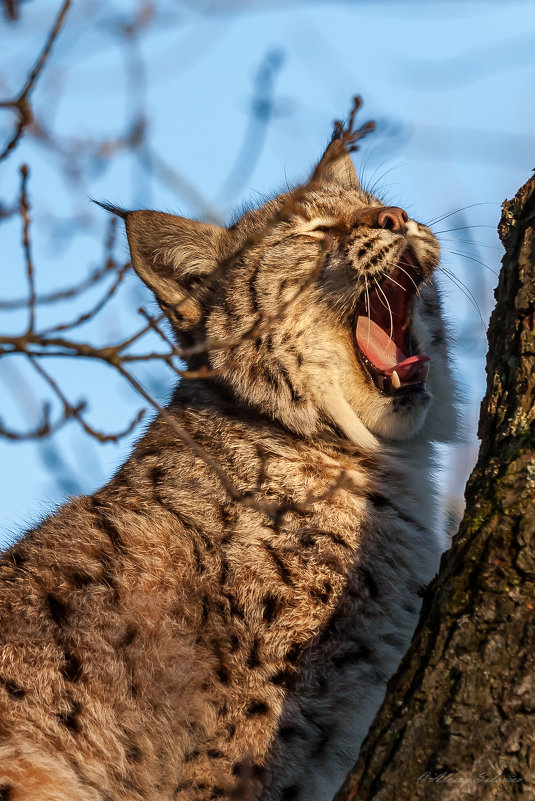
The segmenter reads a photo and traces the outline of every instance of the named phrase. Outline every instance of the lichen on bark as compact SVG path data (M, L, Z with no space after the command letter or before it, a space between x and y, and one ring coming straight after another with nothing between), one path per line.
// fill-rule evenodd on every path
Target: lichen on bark
M535 798L535 230L535 177L530 178L511 201L505 202L498 230L505 249L493 313L488 328L487 391L481 407L479 433L481 444L478 460L466 487L466 513L450 550L444 555L439 573L426 592L420 622L410 649L389 685L385 701L374 722L356 763L335 801L395 801Z

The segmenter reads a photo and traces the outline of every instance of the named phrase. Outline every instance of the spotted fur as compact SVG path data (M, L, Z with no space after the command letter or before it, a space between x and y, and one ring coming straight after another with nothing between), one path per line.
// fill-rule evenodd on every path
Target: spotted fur
M308 183L245 214L228 230L147 210L124 214L134 268L155 293L192 365L217 370L217 377L181 381L168 407L168 415L225 471L235 489L229 494L206 459L185 444L167 416L157 416L115 477L93 496L72 500L6 552L1 563L0 798L12 801L206 801L217 798L274 801L328 801L341 783L385 693L385 685L410 641L419 612L421 591L437 568L441 545L435 514L432 441L451 437L455 428L445 336L433 273L439 257L437 240L426 227L410 220L403 234L378 227L379 201L361 190L344 143L338 140L329 147ZM352 339L352 319L369 280L387 274L409 243L422 266L424 280L413 309L413 336L434 361L427 390L399 398L382 395L359 364Z

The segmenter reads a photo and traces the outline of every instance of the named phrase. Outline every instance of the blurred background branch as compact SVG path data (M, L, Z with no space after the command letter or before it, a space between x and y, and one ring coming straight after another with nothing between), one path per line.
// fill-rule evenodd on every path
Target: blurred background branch
M33 113L30 103L30 95L45 65L49 58L55 41L64 23L67 12L70 5L70 0L65 0L59 12L43 48L28 76L21 91L13 99L0 101L0 109L11 109L15 112L17 119L15 131L0 154L0 162L8 156L17 145L24 132L25 128L33 122ZM13 3L5 2L6 17L13 20L17 19L18 11L18 6Z

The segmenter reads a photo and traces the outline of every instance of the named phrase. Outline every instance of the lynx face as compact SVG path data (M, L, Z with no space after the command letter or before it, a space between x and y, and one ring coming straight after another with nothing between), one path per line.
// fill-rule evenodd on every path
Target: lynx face
M132 212L126 220L134 267L152 289L169 315L181 345L207 344L205 359L244 401L301 435L312 436L323 426L334 424L350 441L369 450L377 446L376 436L394 440L409 439L423 428L434 396L450 398L451 392L438 294L432 277L439 258L439 243L428 228L410 219L402 209L387 207L361 189L348 152L342 140L332 141L308 183L244 215L227 230L152 212ZM425 433L435 439L448 437L436 424L440 409Z

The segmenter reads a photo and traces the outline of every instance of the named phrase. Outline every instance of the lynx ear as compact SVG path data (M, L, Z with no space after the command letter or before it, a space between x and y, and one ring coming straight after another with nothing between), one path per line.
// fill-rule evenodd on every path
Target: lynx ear
M200 320L202 312L198 292L193 289L216 270L222 237L227 232L223 228L160 212L150 211L135 211L126 213L126 228L133 266L138 275L154 293L157 299L178 327L185 331L193 328Z
M327 147L321 159L315 169L311 177L311 182L329 182L338 184L348 188L354 188L358 189L360 187L357 175L349 152L344 139L333 139Z

